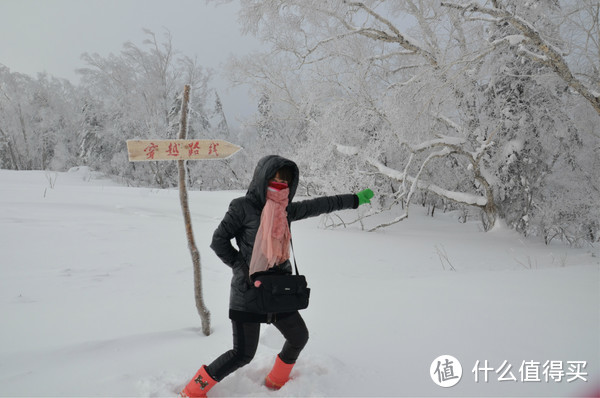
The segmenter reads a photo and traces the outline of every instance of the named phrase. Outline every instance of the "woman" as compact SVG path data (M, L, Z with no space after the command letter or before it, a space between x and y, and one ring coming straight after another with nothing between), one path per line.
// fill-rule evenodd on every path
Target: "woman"
M226 214L214 233L211 247L222 261L233 270L230 295L229 315L233 329L233 348L220 356L209 365L203 365L180 394L185 397L204 397L211 388L228 375L252 360L258 347L260 323L272 323L285 337L286 341L281 351L276 357L274 367L265 379L265 386L278 390L288 381L291 370L308 340L308 330L298 311L288 313L266 314L251 313L246 305L244 294L252 285L250 274L276 267L291 274L291 265L289 261L289 250L290 238L289 223L309 217L344 209L356 208L361 204L370 202L374 192L368 189L355 194L337 195L291 203L299 183L299 171L295 162L272 154L261 159L257 165L246 195L232 201ZM232 238L236 240L238 250L231 243Z

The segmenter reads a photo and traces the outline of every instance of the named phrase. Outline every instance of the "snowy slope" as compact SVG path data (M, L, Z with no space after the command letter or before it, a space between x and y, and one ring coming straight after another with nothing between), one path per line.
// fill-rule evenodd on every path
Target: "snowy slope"
M261 384L283 342L275 327L264 325L255 361L231 375L211 391L211 396L573 396L589 394L600 382L600 283L598 246L576 249L526 240L504 227L482 234L477 223L458 224L453 213L426 218L415 207L409 220L372 234L355 229L320 230L318 218L295 223L292 228L299 267L312 288L311 306L302 312L312 336L292 373L293 380L277 393L269 391ZM196 238L202 255L205 298L212 315L212 336L203 337L194 305L191 262L187 248L177 191L123 187L81 169L66 173L0 171L0 342L0 396L174 396L201 364L209 362L231 347L231 332L227 312L230 272L208 248L211 236L231 200L243 192L190 192ZM443 388L434 383L428 372L434 358L446 353L461 361L464 376L455 387ZM571 360L586 362L580 374L585 380L544 381L543 365L547 361L559 362L567 374ZM524 361L537 361L540 381L521 381L520 367ZM498 381L503 371L496 372L505 360L517 381ZM481 372L472 372L478 360L481 368L487 359L490 370L487 384Z

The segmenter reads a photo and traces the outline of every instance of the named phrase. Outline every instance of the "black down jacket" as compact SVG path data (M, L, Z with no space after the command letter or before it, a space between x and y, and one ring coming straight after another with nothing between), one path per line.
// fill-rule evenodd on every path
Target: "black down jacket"
M244 294L250 286L249 274L249 266L256 235L258 230L262 211L265 204L268 181L274 177L278 169L284 166L290 166L294 171L294 177L290 184L289 203L287 208L288 222L299 220L334 211L358 207L358 196L350 194L330 196L296 202L291 202L298 186L299 174L297 165L292 161L276 155L263 157L258 163L251 182L245 196L235 199L230 203L229 208L213 235L211 247L220 259L233 270L230 295L230 310L237 312L248 312L244 299ZM291 272L291 266L289 261L281 266ZM231 242L234 237L239 250L234 247Z

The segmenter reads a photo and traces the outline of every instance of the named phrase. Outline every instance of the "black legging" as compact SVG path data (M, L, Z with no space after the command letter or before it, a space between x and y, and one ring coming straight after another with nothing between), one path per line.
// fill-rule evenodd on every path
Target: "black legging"
M260 331L260 323L253 323L234 321L232 319L233 335L233 349L223 354L211 363L207 368L208 373L217 381L220 381L239 368L248 364L253 358L256 352L258 344ZM282 361L289 364L295 363L300 353L308 341L308 331L303 319L298 312L297 312L283 319L273 322L273 325L282 333L286 340L282 350L279 355Z

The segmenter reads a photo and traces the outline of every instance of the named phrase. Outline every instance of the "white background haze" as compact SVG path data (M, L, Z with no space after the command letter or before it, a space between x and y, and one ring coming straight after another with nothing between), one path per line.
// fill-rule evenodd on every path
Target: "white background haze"
M74 83L79 82L75 69L86 66L80 58L83 53L97 53L103 57L121 52L123 43L129 40L140 47L145 37L143 28L151 29L161 40L166 27L172 36L173 48L192 58L197 57L199 64L215 70L213 85L220 93L229 124L238 125L240 116L247 116L256 110L256 104L248 97L246 88L230 89L229 85L219 73L223 64L231 54L245 54L260 47L258 41L250 35L242 35L237 20L238 5L234 2L220 5L208 4L203 0L173 0L0 0L0 36L2 40L0 47L0 62L13 71L34 76L43 71L55 77L68 79Z

